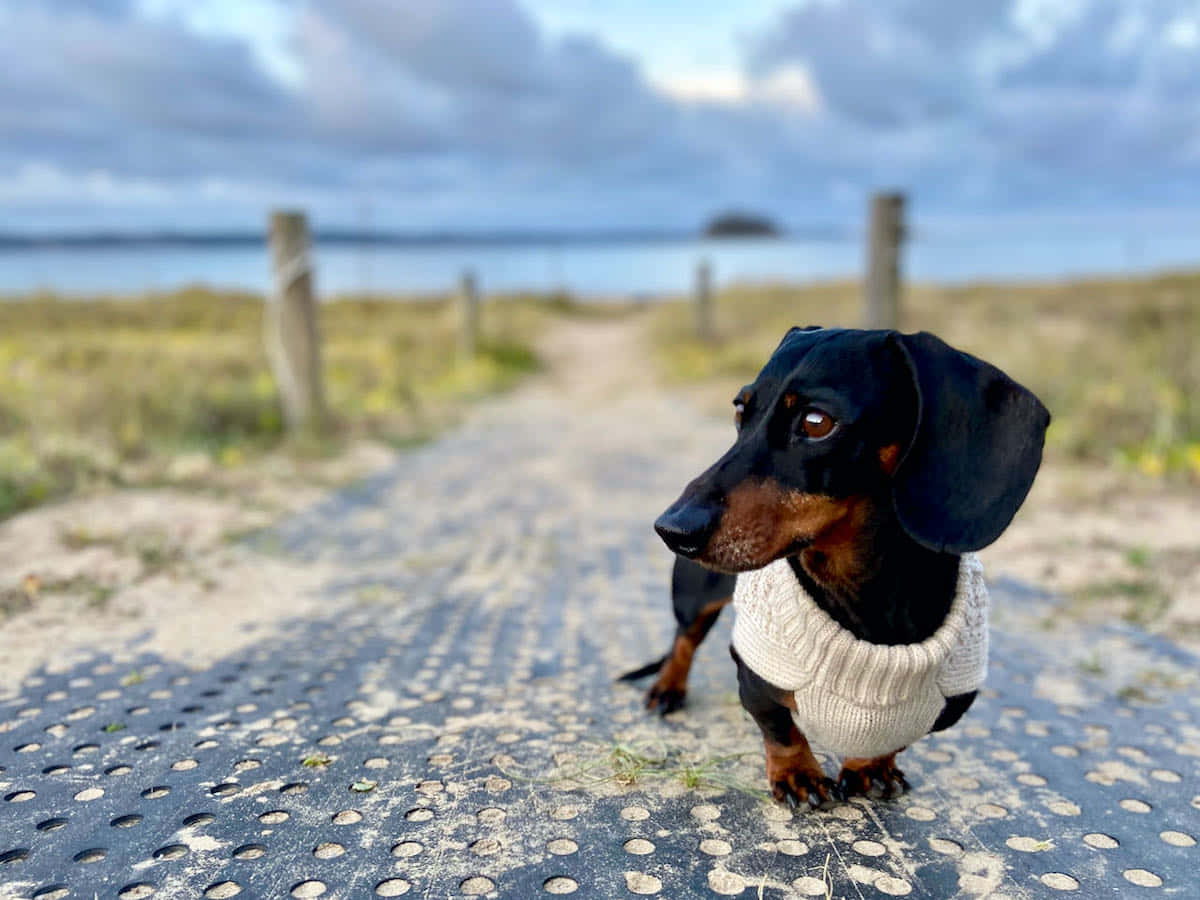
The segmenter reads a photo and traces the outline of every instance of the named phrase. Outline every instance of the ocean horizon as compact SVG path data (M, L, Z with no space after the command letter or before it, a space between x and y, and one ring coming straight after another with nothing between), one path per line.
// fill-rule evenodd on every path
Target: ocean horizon
M565 292L584 299L651 299L689 292L698 262L708 260L717 285L735 282L798 282L859 277L866 252L859 234L830 228L751 238L706 238L680 232L632 231L561 234L534 231L469 234L365 234L349 231L316 233L313 250L318 292L325 297L337 294L437 294L452 289L465 269L474 272L483 292ZM272 280L264 236L245 232L193 234L171 232L140 235L98 233L77 235L0 235L0 295L11 297L46 291L70 296L141 294L200 284L217 289L267 291ZM1123 229L1066 227L916 230L904 247L902 265L907 280L926 282L1015 281L1127 275L1200 266L1200 224L1183 228L1178 224Z

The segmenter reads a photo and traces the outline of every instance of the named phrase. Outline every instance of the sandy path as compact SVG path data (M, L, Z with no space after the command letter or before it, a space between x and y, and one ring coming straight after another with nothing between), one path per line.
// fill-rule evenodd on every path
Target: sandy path
M0 688L12 688L33 669L65 670L96 649L115 654L118 661L146 651L199 666L269 636L282 620L319 614L329 604L318 589L343 572L335 562L282 556L239 540L245 534L329 498L336 486L397 464L404 457L380 446L358 446L340 460L299 466L277 457L229 476L215 489L201 493L170 489L116 491L39 508L0 523ZM467 420L486 430L489 422L529 421L531 428L546 427L546 441L554 441L558 432L545 424L563 413L582 419L583 442L603 446L617 425L636 446L638 422L669 423L672 402L655 392L638 319L567 321L549 335L540 347L548 369L518 391L478 406ZM560 454L544 465L544 478L570 481L569 458ZM679 443L695 448L694 435Z

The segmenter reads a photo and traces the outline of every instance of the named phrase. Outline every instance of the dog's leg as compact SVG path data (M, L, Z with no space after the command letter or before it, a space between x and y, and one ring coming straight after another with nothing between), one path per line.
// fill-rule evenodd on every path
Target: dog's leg
M774 799L795 806L802 803L817 805L832 798L842 799L836 783L825 775L806 738L797 728L786 703L787 692L774 687L750 670L731 647L731 653L738 667L739 696L742 704L755 720L763 734L767 777Z
M874 781L882 785L882 797L888 798L908 790L909 785L902 771L896 766L895 758L899 750L885 756L872 759L862 758L847 758L843 763L837 783L846 797L858 794L867 795Z
M695 652L731 598L726 597L711 602L702 607L693 621L685 627L681 626L678 630L671 649L664 661L657 678L647 693L646 704L647 709L657 709L664 715L682 707L686 698L688 677Z
M730 601L735 581L734 576L715 573L683 557L676 557L672 577L672 604L678 627L671 648L665 656L640 668L622 675L619 680L632 681L657 672L658 676L646 695L646 707L665 714L681 708L685 701L689 674L695 652L715 623L721 611Z

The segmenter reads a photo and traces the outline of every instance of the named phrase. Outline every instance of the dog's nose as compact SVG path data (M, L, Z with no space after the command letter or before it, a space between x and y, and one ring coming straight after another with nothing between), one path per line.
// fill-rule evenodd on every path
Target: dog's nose
M654 529L673 552L692 559L703 551L716 528L721 514L720 508L706 504L684 501L675 503L655 521Z

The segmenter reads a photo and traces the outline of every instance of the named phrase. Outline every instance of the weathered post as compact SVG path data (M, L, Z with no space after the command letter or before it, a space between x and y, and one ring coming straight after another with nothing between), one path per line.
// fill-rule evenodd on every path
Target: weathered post
M901 284L900 253L905 234L903 217L905 199L903 194L896 192L876 193L871 199L867 257L865 280L865 324L867 328L898 329L900 322L899 296Z
M307 221L303 212L273 211L270 217L270 249L274 274L274 288L267 302L264 317L266 346L269 360L280 394L286 427L292 432L303 430L322 431L326 423L325 401L322 381L320 345Z
M695 289L695 324L697 337L701 340L706 341L712 340L714 335L712 301L712 268L710 262L706 259L700 261L696 268Z
M460 325L459 344L460 357L464 360L470 360L477 354L479 339L479 296L475 273L466 269L461 276L458 296Z

